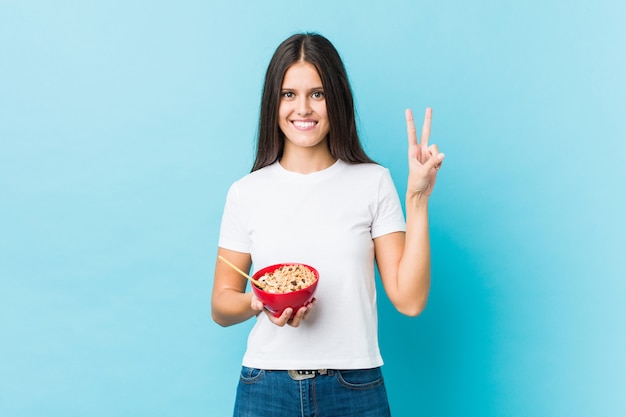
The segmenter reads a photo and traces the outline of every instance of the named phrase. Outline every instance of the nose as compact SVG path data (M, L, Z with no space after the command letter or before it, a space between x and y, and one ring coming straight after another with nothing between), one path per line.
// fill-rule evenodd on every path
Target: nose
M302 116L307 115L311 113L311 109L309 103L308 97L300 97L297 103L297 105L296 110L298 115Z

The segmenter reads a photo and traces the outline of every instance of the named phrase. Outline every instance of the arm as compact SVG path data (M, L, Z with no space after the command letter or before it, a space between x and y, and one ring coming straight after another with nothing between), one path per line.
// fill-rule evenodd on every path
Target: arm
M217 261L215 269L213 290L211 303L213 320L222 326L228 326L245 321L254 316L260 312L252 309L251 305L252 297L252 293L245 293L247 280L223 262ZM221 248L218 248L218 256L223 256L243 271L249 271L251 264L251 258L250 254L238 252Z
M444 156L435 145L428 146L432 113L430 109L427 109L422 132L422 142L418 144L412 113L408 109L406 115L409 144L409 175L406 198L406 234L401 232L387 234L374 239L376 260L385 291L393 304L402 313L409 316L418 316L425 308L430 287L430 245L428 223L428 199L433 189L438 171Z

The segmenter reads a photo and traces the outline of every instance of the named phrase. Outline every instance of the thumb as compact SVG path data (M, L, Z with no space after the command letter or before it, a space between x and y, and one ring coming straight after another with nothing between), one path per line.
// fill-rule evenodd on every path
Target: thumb
M264 308L264 304L254 296L254 293L251 298L251 302L250 305L252 310L261 312Z

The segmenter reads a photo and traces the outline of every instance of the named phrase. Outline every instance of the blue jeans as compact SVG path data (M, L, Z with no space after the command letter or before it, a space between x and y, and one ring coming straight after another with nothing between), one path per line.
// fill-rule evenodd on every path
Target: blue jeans
M390 413L387 396L380 368L357 370L328 370L327 375L318 375L309 379L295 380L285 371L262 370L253 368L242 367L235 405L234 417L389 417Z

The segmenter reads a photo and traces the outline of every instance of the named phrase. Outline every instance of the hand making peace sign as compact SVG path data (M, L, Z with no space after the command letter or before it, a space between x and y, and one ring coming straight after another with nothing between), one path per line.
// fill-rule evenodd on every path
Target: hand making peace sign
M408 139L408 148L409 174L407 184L407 196L414 196L420 198L428 198L432 192L436 179L437 173L441 165L445 155L439 152L437 145L428 145L432 115L432 108L427 108L425 114L421 137L421 144L418 140L413 115L410 109L405 111L406 116Z

